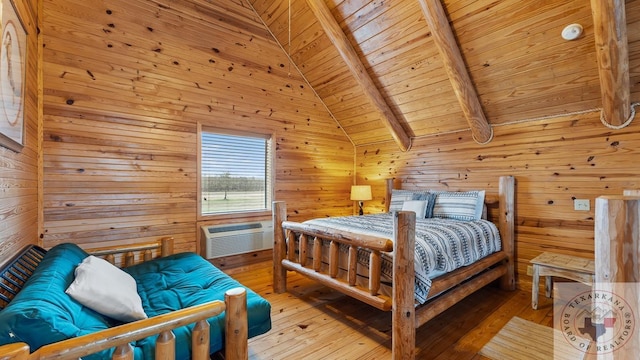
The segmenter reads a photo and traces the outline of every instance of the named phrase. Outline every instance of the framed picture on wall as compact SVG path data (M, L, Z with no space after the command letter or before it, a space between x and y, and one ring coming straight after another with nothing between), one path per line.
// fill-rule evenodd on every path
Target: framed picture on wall
M24 118L25 84L27 33L21 21L11 0L1 0L1 6L0 10L1 16L0 59L0 145L17 152L21 151L24 145Z

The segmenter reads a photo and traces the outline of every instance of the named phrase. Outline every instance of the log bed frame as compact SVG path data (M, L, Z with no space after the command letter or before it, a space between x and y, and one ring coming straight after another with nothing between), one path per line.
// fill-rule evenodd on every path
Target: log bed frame
M273 205L274 239L274 263L273 284L275 293L285 293L287 271L295 271L334 289L384 311L392 311L392 359L415 359L415 329L441 313L467 296L495 280L500 279L500 288L515 290L514 255L514 217L515 179L511 176L504 176L499 178L499 190L497 194L486 194L485 201L488 211L488 219L498 225L502 243L502 249L470 265L433 279L429 297L425 304L415 307L414 296L414 281L415 213L401 211L394 214L394 239L387 239L294 222L286 221L286 204L277 200ZM391 298L379 294L381 271L381 252L394 251L393 264L393 285ZM367 248L371 250L368 289L356 284L357 248ZM339 269L339 244L349 245L346 281L337 277ZM307 264L307 241L301 241L297 252L295 242L286 239L313 239L312 264ZM329 263L325 268L322 264L321 243L329 242ZM386 207L388 208L393 182L391 178L387 183Z
M224 302L218 300L110 328L90 334L46 345L31 353L28 344L17 343L0 346L0 359L30 360L41 359L75 359L107 349L116 347L112 359L125 360L134 358L133 351L130 342L157 335L155 359L175 359L175 337L171 330L189 324L195 323L192 334L192 359L209 359L209 325L206 319L225 312L225 336L224 359L229 360L239 360L248 358L246 292L244 288L235 288L226 292ZM173 238L166 237L157 242L131 245L115 248L103 248L86 250L90 254L103 257L113 264L121 257L125 266L133 265L137 253L142 261L152 260L154 252L163 257L173 254ZM4 290L5 305L12 299L26 281L44 255L44 250L32 246L6 264L18 263L18 270L14 270L6 277L0 278L0 284ZM8 277L11 286L5 285Z

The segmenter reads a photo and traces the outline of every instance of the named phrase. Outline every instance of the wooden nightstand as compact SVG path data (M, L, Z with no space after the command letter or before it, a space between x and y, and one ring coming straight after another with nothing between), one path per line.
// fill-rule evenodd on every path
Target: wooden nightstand
M595 265L593 260L580 257L549 252L544 252L530 261L533 265L532 296L532 308L537 309L538 303L539 281L539 276L546 276L545 293L546 297L551 297L552 287L552 277L555 276L565 278L583 283L591 286L595 280L594 271Z

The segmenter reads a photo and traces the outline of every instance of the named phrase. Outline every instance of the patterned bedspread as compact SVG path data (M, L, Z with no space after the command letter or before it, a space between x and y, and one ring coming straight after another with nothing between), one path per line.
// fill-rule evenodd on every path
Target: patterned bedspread
M416 276L415 287L415 300L421 304L426 301L431 284L431 278L472 263L502 248L499 233L495 224L485 220L466 221L428 218L429 219L417 219L416 226L415 272ZM366 234L393 239L393 215L389 213L358 216L324 218L309 220L304 223L325 226L346 231ZM383 254L382 271L386 281L390 282L392 277L392 253ZM369 257L367 252L361 249L358 253L358 261L360 265L368 266ZM344 246L341 250L346 252L348 247Z

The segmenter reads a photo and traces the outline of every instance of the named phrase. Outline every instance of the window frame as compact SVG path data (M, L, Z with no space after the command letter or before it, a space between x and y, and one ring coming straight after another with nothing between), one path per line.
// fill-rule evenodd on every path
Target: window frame
M262 132L238 130L206 125L198 122L197 135L197 205L196 212L198 221L224 218L225 219L256 217L270 216L272 211L271 209L275 194L275 167L276 169L275 142L276 137L274 132ZM266 192L268 198L266 202L266 209L249 210L245 210L230 212L224 212L212 214L202 214L202 134L204 133L214 133L226 135L252 137L268 139L269 145L269 149L268 160L270 163L269 173L270 181L268 182L269 188Z

